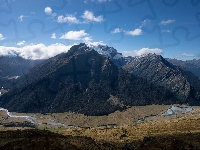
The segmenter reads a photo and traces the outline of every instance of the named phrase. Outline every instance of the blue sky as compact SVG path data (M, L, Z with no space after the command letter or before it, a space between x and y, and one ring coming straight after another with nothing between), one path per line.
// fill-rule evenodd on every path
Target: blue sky
M130 55L135 56L151 52L156 53L168 58L175 58L184 60L189 59L198 59L200 55L200 0L189 0L185 1L175 0L1 0L0 13L0 55L4 55L17 54L26 58L39 59L51 57L59 53L66 51L74 44L83 42L96 43L103 43L113 47L125 55Z

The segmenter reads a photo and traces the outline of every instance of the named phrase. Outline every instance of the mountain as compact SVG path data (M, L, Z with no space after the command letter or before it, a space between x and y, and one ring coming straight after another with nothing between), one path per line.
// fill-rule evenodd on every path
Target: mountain
M130 63L123 66L123 70L124 69L133 74L139 77L145 78L146 79L152 83L165 87L170 91L180 100L184 103L190 103L190 101L195 99L197 103L200 97L200 80L194 75L190 72L186 70L184 70L179 67L172 64L162 57L162 56L154 54L147 54L149 55L144 55L139 57L135 57Z
M0 56L0 87L4 87L4 89L8 89L12 88L12 87L15 83L18 78L23 75L27 73L29 70L43 61L45 60L35 60L25 59L21 57L18 56L16 57Z
M31 71L19 79L19 81L11 90L0 97L0 106L9 109L9 111L20 112L30 112L34 113L38 112L42 113L53 112L67 112L69 111L81 113L88 115L106 115L117 110L121 111L130 106L137 105L162 104L169 104L177 102L181 102L176 98L172 92L162 86L156 86L145 79L136 76L120 68L113 63L109 57L100 54L92 48L82 43L74 46L66 53L58 55L43 62L30 70Z
M0 76L3 77L20 76L26 73L32 68L43 61L44 60L37 60L25 59L21 57L18 56L16 57L0 56Z
M200 78L200 59L196 60L197 59L182 61L183 60L172 59L168 59L166 60L173 64L177 66L179 66L183 69L187 70L191 72L199 78Z

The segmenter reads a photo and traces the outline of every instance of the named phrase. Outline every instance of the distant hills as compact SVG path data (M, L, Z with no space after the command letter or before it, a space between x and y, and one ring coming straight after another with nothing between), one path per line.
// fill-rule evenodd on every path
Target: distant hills
M6 89L10 89L15 83L19 76L25 75L30 69L42 62L44 61L42 60L35 60L25 59L21 57L17 56L18 57L1 56L0 57L0 87L4 87Z
M20 112L46 113L57 112L65 112L69 111L81 113L88 115L107 115L117 110L123 111L128 107L136 105L164 104L183 103L187 103L191 105L200 105L200 79L190 72L172 64L161 56L153 54L150 54L135 58L131 57L124 57L113 48L103 45L95 46L82 43L74 46L66 53L63 53L49 59L40 62L31 69L27 73L16 80L9 92L0 97L0 106L9 109L9 111Z
M200 59L196 60L197 59L182 61L183 60L171 59L165 59L168 61L173 64L177 66L180 66L181 68L186 70L189 71L195 75L199 78L200 78Z
M21 76L28 72L29 70L35 66L43 61L44 60L37 60L25 59L21 57L18 56L16 57L0 56L0 77L6 77L17 76Z

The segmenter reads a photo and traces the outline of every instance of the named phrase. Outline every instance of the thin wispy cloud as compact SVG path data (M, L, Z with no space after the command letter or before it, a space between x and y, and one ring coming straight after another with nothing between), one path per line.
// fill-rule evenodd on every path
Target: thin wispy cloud
M111 2L113 0L84 0L84 3L92 2L101 3L107 2Z
M103 16L97 16L95 17L93 13L93 12L87 10L83 13L82 18L87 22L103 22L104 21Z
M84 11L82 15L81 14L80 18L78 18L74 15L73 14L69 14L65 15L66 16L60 15L58 16L56 21L59 23L63 23L76 24L85 24L93 22L100 23L104 21L103 16L99 15L101 16L95 16L93 12L91 11L85 10L87 11Z
M162 33L171 33L173 31L171 30L161 30Z
M181 57L200 57L200 54L196 54L186 53L181 53L183 54L179 54L175 56L176 58Z
M175 22L175 20L168 19L170 20L162 20L160 23L160 25L167 25L171 24Z
M0 39L1 41L7 39L3 36L4 35L0 33Z
M18 20L22 22L25 17L29 17L27 16L21 15L17 18L20 19Z
M147 24L151 21L147 19L143 21L142 20L139 27L133 30L126 30L119 28L117 28L112 31L111 30L111 34L121 33L122 32L127 35L136 36L142 35L143 33L142 28L147 25Z
M62 16L58 16L57 21L59 23L69 23L74 24L78 24L81 22L73 15L65 15L67 16L60 15Z
M57 37L56 38L56 33L53 33L51 37L52 39L56 39Z
M18 42L17 45L18 46L23 46L25 43L24 39L23 41Z
M123 32L123 30L119 28L114 29L112 32L111 30L111 34L115 34L118 33Z

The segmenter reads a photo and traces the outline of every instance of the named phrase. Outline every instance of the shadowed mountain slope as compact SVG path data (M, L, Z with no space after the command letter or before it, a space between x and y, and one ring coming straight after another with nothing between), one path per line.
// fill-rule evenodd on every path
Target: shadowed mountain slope
M20 80L12 90L0 97L0 105L5 108L9 109L9 111L22 112L65 112L70 111L82 113L88 115L106 115L117 110L122 110L126 109L126 106L156 104L169 104L177 102L178 100L173 94L172 92L161 86L156 86L150 83L146 80L142 78L134 76L126 71L119 68L111 61L109 57L101 55L91 48L88 47L84 44L80 44L72 47L67 53L58 55L45 61L31 70L28 74L20 78Z
M154 54L150 54L139 57L137 57L134 59L128 64L122 68L133 74L139 77L141 77L146 79L152 83L162 86L166 87L169 90L180 100L179 102L187 103L191 103L191 101L195 100L199 100L200 96L200 80L194 75L192 73L182 69L181 68L170 63L165 59L162 56Z

